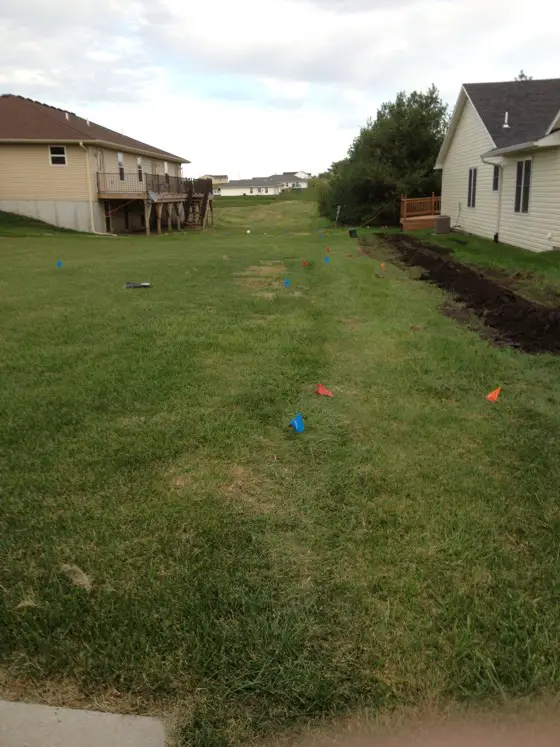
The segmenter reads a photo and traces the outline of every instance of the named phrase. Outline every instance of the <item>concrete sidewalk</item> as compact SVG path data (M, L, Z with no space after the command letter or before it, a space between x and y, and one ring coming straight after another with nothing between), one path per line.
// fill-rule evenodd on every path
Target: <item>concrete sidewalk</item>
M164 747L165 739L163 723L159 719L53 707L4 701L0 701L0 747Z

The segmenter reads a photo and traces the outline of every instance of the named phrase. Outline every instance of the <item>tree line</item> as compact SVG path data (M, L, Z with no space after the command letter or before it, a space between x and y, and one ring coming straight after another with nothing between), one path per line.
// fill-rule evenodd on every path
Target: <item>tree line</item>
M382 104L375 118L369 119L351 145L346 158L333 164L319 181L319 207L321 215L333 221L339 216L339 223L355 225L398 224L400 212L400 196L419 197L441 193L441 173L434 171L435 161L448 124L448 107L444 104L436 87L432 86L425 92L399 93L395 101Z

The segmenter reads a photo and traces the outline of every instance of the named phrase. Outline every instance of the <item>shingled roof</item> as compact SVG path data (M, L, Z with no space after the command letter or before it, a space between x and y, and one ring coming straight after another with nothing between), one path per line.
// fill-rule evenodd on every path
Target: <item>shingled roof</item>
M3 93L0 97L0 141L51 141L68 143L77 142L106 144L127 150L155 155L165 159L188 164L188 160L129 137L82 118L73 113L20 96Z
M465 84L464 88L498 149L534 141L544 137L560 111L560 79L513 81L506 82ZM506 111L508 115L508 128L503 127Z

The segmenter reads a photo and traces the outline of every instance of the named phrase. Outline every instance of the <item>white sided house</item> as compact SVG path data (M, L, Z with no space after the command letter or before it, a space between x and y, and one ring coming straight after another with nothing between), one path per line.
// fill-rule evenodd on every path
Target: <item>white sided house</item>
M226 183L214 187L214 195L219 196L252 196L277 195L284 191L291 189L299 191L308 187L310 176L307 172L297 171L299 172L287 172L267 177L260 177L243 180L231 180Z
M442 169L442 198L441 213L450 216L453 228L533 251L560 250L560 79L463 84L448 130L437 159L436 169Z

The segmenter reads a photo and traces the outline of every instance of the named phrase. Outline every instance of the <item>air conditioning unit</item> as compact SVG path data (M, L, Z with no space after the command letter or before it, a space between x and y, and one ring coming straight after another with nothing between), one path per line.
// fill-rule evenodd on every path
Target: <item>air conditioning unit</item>
M435 234L445 234L450 233L451 229L450 220L450 216L440 215L435 217L434 229Z

